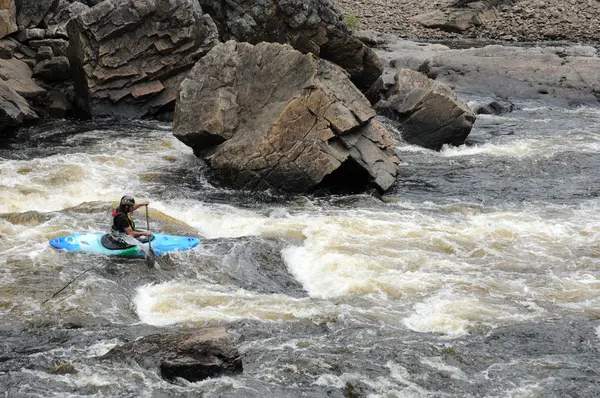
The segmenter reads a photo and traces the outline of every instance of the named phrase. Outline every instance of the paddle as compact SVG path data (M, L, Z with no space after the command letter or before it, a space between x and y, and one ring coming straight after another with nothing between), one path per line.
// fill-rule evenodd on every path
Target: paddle
M146 262L147 266L151 268L154 267L155 259L156 261L156 256L151 247L152 236L148 236L148 250L146 253ZM149 219L149 214L148 205L146 205L146 213L147 227L147 231L150 232Z

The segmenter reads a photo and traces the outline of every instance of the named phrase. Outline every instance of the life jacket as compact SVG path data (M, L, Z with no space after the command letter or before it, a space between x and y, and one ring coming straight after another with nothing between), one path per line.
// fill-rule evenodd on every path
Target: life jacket
M135 232L136 229L135 224L135 222L129 213L123 212L125 211L120 210L120 208L115 208L112 213L113 221L112 230L114 231L125 232L123 231L119 231L118 227L115 224L115 217L120 213L126 214L127 217L130 223L132 228Z

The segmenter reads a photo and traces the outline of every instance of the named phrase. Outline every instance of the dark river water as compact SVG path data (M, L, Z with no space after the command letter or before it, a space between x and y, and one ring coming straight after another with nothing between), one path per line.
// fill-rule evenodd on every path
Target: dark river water
M0 396L11 397L600 397L600 110L585 108L566 110L528 104L506 116L480 116L466 146L435 152L400 143L396 150L402 161L397 182L381 201L369 195L297 196L232 191L212 184L203 163L171 135L170 124L103 120L92 122L57 122L19 131L16 139L0 145ZM225 326L243 357L244 373L192 383L182 380L172 383L136 364L106 361L98 358L114 346L151 333L179 328ZM75 232L108 231L112 206L125 193L150 201L151 229L174 234L201 237L201 245L192 251L168 255L150 270L143 261L59 252L50 247L47 240ZM63 292L44 302L78 276ZM146 224L140 211L138 223Z

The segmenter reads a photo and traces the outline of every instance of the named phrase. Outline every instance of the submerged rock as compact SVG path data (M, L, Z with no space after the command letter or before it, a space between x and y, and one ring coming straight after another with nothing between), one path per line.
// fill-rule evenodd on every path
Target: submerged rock
M225 328L211 328L181 334L173 333L166 333L150 335L114 348L102 357L103 359L125 361L134 361L141 367L158 371L163 378L170 381L180 378L195 382L211 377L229 374L241 373L243 369L241 357L237 349L233 347L229 336Z
M237 188L256 189L274 188L294 192L311 190L321 183L333 184L344 183L360 186L371 184L384 191L395 181L396 167L391 137L387 131L374 120L375 113L367 100L346 76L342 69L311 54L305 55L286 45L263 43L255 45L230 41L216 47L199 61L182 84L175 112L174 135L193 149L196 155L204 158L222 180Z

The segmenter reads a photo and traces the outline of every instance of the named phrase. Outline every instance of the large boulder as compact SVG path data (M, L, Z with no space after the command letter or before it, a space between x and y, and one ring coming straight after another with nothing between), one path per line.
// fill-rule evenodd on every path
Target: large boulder
M212 328L183 333L165 333L146 336L134 341L114 348L101 358L107 360L133 362L144 368L153 370L160 374L165 380L172 381L178 378L182 378L192 382L200 381L210 377L235 374L243 371L242 361L238 351L232 344L230 337L224 328Z
M466 104L459 100L456 95L448 86L432 80L418 72L407 69L402 69L396 74L394 86L390 89L388 98L377 103L375 109L381 114L399 123L399 127L404 141L438 151L444 144L463 145L475 121L475 116Z
M77 95L77 108L89 115L115 115L137 117L148 115L164 110L173 105L180 82L197 60L216 44L218 35L216 27L208 15L204 15L196 0L106 0L70 21L66 27L70 39L68 53Z
M14 0L0 0L0 38L17 31L16 16L16 8Z
M289 191L308 191L322 184L350 184L354 187L372 185L383 191L390 187L396 176L396 162L389 133L373 119L375 114L368 101L350 81L340 67L309 54L305 55L287 45L263 42L257 45L230 41L215 47L197 63L181 86L175 112L174 135L192 148L197 155L204 158L220 178L237 188L257 189L274 188Z
M356 38L345 23L341 14L329 0L232 0L228 1L214 0L199 0L204 10L211 15L218 27L222 41L233 40L255 44L263 41L289 44L296 49L304 53L311 53L335 63L350 73L352 80L361 90L366 91L374 84L382 73L383 67L380 61L373 51Z

